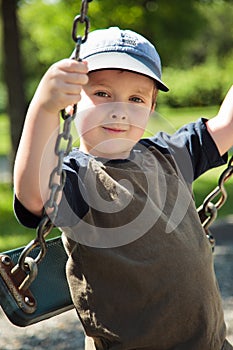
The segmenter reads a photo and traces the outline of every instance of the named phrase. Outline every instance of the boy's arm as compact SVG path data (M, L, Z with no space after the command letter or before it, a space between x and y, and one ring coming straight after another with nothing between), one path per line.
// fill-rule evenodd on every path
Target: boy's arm
M233 145L233 85L228 92L218 112L217 116L207 121L206 125L208 130L215 142L221 155L228 151Z
M60 110L79 101L82 85L86 84L88 80L87 73L88 69L86 63L65 59L51 66L42 79L30 105L27 114L21 139L16 157L14 171L14 187L16 196L24 206L34 214L39 216L42 214L43 206L49 195L49 189L48 185L50 174L57 162L57 157L54 152L55 144L59 128L59 114Z

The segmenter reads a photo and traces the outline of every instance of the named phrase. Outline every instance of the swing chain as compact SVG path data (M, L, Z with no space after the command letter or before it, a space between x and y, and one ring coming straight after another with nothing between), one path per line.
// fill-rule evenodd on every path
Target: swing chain
M227 199L227 192L225 188L225 184L233 175L233 155L229 161L226 169L222 173L219 178L218 184L216 188L204 199L203 203L197 210L202 223L203 227L209 236L210 243L214 246L214 241L213 236L209 235L208 230L209 226L213 223L217 216L218 210L223 206ZM216 199L215 203L212 201Z
M72 141L71 128L72 122L75 117L77 109L77 104L74 104L71 113L67 113L65 109L61 110L61 115L64 121L63 130L58 136L55 147L55 153L58 158L58 163L52 172L50 176L49 182L50 196L44 207L44 213L46 217L46 213L49 209L50 214L49 215L52 227L55 219L57 215L58 208L57 199L59 194L62 190L65 183L66 175L62 168L64 157L70 152L72 145ZM88 7L88 3L93 0L82 0L82 4L80 14L74 18L72 34L72 37L76 44L75 49L75 53L73 59L81 61L80 56L79 58L81 44L83 44L87 40L89 28L90 27L89 20L87 16ZM39 231L43 233L39 235L41 244L44 236L43 231L45 231L46 235L51 231L48 227L48 222L43 222L39 227ZM85 33L83 37L81 35L77 35L78 23L85 23ZM66 142L66 148L62 147L62 143ZM58 178L60 179L60 183L58 185ZM43 259L43 253L41 257Z
M89 28L90 25L89 20L87 16L88 6L88 2L89 2L93 1L91 0L87 1L82 1L82 5L80 13L80 15L76 16L74 20L72 33L72 37L74 41L76 44L75 54L74 58L77 60L79 60L79 55L81 44L83 44L87 40ZM84 34L83 38L81 35L77 35L78 22L79 23L85 24Z
M58 135L55 146L55 154L58 158L57 164L50 175L49 182L49 187L50 193L49 198L45 204L42 218L37 229L37 237L27 245L19 257L17 266L23 271L28 273L28 265L25 261L29 254L34 248L39 247L40 250L37 256L33 259L35 265L39 264L46 254L47 248L45 240L45 237L50 233L54 226L54 221L57 215L58 209L58 202L57 204L58 197L64 187L66 175L62 168L64 157L70 152L72 145L72 141L71 128L72 122L75 117L77 108L77 104L75 104L72 109L72 113L67 113L65 109L61 111L61 116L64 120L63 129ZM73 25L72 37L76 44L74 59L81 61L79 54L81 45L87 40L89 27L89 20L87 16L88 7L88 3L93 0L82 0L81 14L75 17ZM85 23L85 33L83 37L77 34L78 23ZM29 279L27 282L27 287L33 281Z

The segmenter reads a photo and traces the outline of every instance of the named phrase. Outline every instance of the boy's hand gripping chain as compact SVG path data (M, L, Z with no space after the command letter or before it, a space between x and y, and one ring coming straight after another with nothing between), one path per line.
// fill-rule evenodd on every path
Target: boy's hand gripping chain
M29 287L37 275L37 266L46 254L46 245L45 238L50 232L54 226L53 223L56 217L58 209L57 199L64 186L65 180L65 173L62 168L63 160L70 150L72 145L71 124L75 116L77 108L77 103L73 107L73 114L67 114L64 109L60 112L64 121L63 129L57 138L55 148L55 154L58 158L57 166L53 170L50 176L49 181L50 196L47 202L45 203L43 216L37 229L37 237L29 243L22 252L16 265L12 261L8 255L0 255L0 273L6 284L8 289L21 309L26 313L33 313L36 309L36 301L29 289ZM89 26L89 20L87 16L88 4L91 0L82 0L80 15L76 16L73 23L72 37L76 45L74 59L81 60L79 56L81 44L87 41ZM39 254L34 259L28 255L36 246L40 248ZM77 35L79 23L84 25L84 36ZM61 145L62 141L66 145L65 147ZM50 213L48 217L47 213L48 209Z

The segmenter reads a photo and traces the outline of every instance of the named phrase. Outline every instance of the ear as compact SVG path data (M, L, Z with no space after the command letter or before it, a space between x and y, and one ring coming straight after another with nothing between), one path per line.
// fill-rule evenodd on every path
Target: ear
M156 106L156 101L153 101L150 112L151 115L155 110Z
M157 102L157 98L159 90L158 89L156 86L154 86L152 100L152 102L150 114L152 114L155 110Z

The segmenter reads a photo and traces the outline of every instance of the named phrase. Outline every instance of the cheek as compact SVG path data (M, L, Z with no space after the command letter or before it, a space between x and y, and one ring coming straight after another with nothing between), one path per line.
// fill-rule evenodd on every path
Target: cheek
M78 110L77 113L76 117L74 121L79 136L82 136L93 131L100 123L101 122L99 117L95 110L95 107L90 107L82 110Z
M135 107L131 107L130 119L130 123L133 130L134 130L135 134L142 136L145 130L148 123L149 118L151 113L149 108L136 106Z
M136 126L132 127L131 130L130 139L136 143L137 142L142 138L145 130L145 126L144 128L141 126L142 127Z

